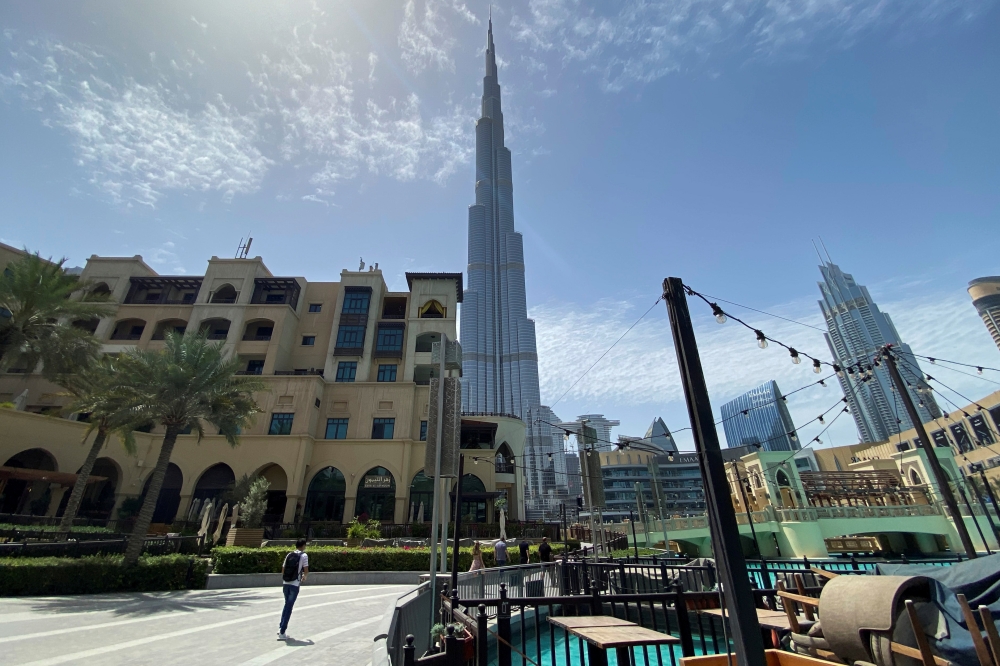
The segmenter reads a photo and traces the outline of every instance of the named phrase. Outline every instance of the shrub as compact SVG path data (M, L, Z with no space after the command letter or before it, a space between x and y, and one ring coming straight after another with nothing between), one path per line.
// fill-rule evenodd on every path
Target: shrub
M136 567L122 567L123 555L105 556L99 555L80 558L0 558L0 596L87 594L132 591L156 591L203 588L206 580L208 560L182 555L150 556L141 557Z
M0 523L0 532L15 530L26 532L35 532L39 531L46 532L55 532L60 530L60 525L31 525L29 524L19 525L7 523ZM74 526L70 528L70 535L80 534L107 533L113 532L109 528L96 526Z
M381 538L381 523L377 520L372 519L360 522L357 516L348 525L346 531L347 538L352 539L377 539Z
M352 548L320 546L308 548L310 572L337 571L427 571L430 563L430 548L405 549L401 548ZM215 563L214 572L220 574L279 573L283 562L290 549L281 547L250 548L236 547L217 547L211 551ZM460 548L459 559L459 571L466 571L470 568L472 557L472 548ZM483 562L488 567L497 566L493 549L487 546L483 551ZM517 549L509 546L508 553L510 563L515 564L518 557ZM532 546L532 562L538 562L537 546ZM563 547L562 543L553 545L553 554L561 552ZM449 570L451 559L451 548L448 552Z
M118 515L119 520L131 518L137 515L142 505L142 497L128 497L123 500L119 508Z
M251 484L240 506L242 519L244 526L251 529L256 529L260 527L264 515L267 507L267 494L270 484L264 477L257 477Z

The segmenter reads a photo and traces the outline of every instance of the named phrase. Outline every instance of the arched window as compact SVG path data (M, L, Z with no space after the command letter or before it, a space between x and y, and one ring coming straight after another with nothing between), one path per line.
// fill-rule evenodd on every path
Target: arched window
M127 319L117 322L113 330L110 339L114 341L136 341L140 339L145 328L146 322L140 319Z
M93 287L88 293L85 299L86 300L104 301L109 299L111 295L111 291L108 285L104 282L100 282Z
M343 473L335 467L326 467L318 472L311 481L308 490L304 513L305 518L316 521L332 521L343 522L345 505L346 483Z
M250 321L246 324L243 341L267 341L271 340L274 328L274 321L267 319L259 319Z
M169 463L163 482L151 522L168 524L173 522L180 504L180 493L183 481L183 476L178 466L173 463ZM143 500L149 487L152 476L151 474L145 482L142 495Z
M287 485L287 476L283 468L276 464L271 464L258 472L258 476L265 478L269 484L267 495L267 503L265 511L265 522L281 522L283 517L287 501L286 495Z
M239 294L231 284L224 284L213 292L210 303L225 304L235 303Z
M225 463L219 463L207 469L198 481L194 491L193 498L202 500L218 498L235 484L235 475L232 469Z
M44 514L49 504L43 501L48 484L22 480L10 479L4 487L0 499L0 513L35 513ZM57 466L54 457L43 449L36 448L23 451L11 457L4 463L4 467L9 467L50 471L57 471ZM32 503L37 503L36 508L32 509Z
M426 476L422 469L414 476L410 486L409 512L409 519L414 522L430 520L433 503L433 481Z
M468 523L485 523L491 510L492 497L486 491L485 485L481 479L473 474L465 474L462 478L462 521ZM456 497L457 483L456 481L451 494L451 511L453 516Z
M369 470L361 479L358 485L355 514L360 520L374 519L384 522L392 522L394 518L395 500L395 481L391 473L385 467L376 467Z
M430 300L420 307L419 312L419 318L446 318L446 308L436 300Z
M923 485L923 482L919 474L916 469L911 468L910 473L909 473L911 485Z
M200 327L200 332L205 335L210 340L227 340L231 324L230 320L222 318L216 318L203 321Z
M791 485L791 484L787 475L784 471L778 470L776 474L776 482L779 486L783 486L787 487Z
M183 335L186 329L187 322L179 319L169 319L158 322L151 339L154 340L165 340L166 334L171 333L179 335Z

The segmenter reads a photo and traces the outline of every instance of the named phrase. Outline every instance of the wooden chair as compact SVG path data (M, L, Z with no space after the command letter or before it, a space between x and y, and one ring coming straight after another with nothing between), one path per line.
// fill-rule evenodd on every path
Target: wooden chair
M988 608L982 606L979 610L991 646L988 647L981 633L975 616L963 594L958 594L956 596L972 638L975 649L981 666L994 666L993 658L991 658L990 649L993 653L992 657L996 658L1000 653L1000 636L998 636L996 627L992 620L992 616Z
M914 604L912 600L905 600L906 609L918 647L914 648L894 642L890 642L890 648L893 653L920 660L924 666L952 666L950 662L932 654L929 643L925 634Z
M818 611L819 599L802 594L789 593L783 581L778 581L777 586L777 596L781 598L791 632L801 634L808 630L808 625L803 626L798 617L797 606L801 605L807 621L812 622L815 618L814 609Z

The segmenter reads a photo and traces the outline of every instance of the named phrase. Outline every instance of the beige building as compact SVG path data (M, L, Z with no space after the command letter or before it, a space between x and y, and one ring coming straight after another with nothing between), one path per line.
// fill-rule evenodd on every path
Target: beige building
M983 320L995 343L1000 349L1000 276L993 276L974 279L969 284L968 291L979 314Z
M364 515L395 523L412 522L423 502L427 521L430 517L430 485L422 475L430 380L437 371L431 364L431 345L443 335L455 340L458 305L462 297L462 273L406 273L408 292L389 292L379 268L342 272L340 282L309 282L300 276L273 276L260 257L241 259L211 258L203 276L160 276L139 257L91 256L81 277L118 304L114 316L82 323L102 341L105 354L133 347L159 349L167 331L203 330L239 360L242 373L260 375L269 389L256 396L262 411L235 449L213 433L198 442L193 434L180 436L153 522L167 522L187 516L193 501L219 496L235 478L260 473L271 481L268 518L286 523L304 519L348 522L353 515ZM63 409L67 398L31 368L14 368L0 377L0 403L13 402L16 406L0 410L0 461L5 465L75 473L87 452L81 441L87 426ZM512 519L522 518L523 486L521 467L510 462L523 456L525 425L511 416L486 414L463 417L462 442L465 465L463 520L492 521L494 499L506 496ZM109 479L91 487L85 509L92 515L112 515L124 499L142 494L163 439L157 427L147 433L139 433L137 456L127 457L118 441L109 441L93 473ZM38 482L10 481L0 497L0 512L56 513L66 489ZM0 245L0 265L5 265L21 252Z

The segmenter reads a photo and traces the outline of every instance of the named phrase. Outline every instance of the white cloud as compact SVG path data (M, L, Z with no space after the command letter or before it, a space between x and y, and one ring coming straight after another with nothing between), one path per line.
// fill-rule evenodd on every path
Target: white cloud
M187 108L165 84L143 84L133 78L103 74L103 56L85 47L68 47L59 43L45 43L38 54L25 50L13 53L15 67L9 75L0 75L0 86L21 96L41 113L45 123L68 132L80 166L88 172L90 183L116 203L153 206L169 190L217 191L227 202L236 194L256 191L271 162L256 145L257 131L255 120L239 113L219 96L199 107ZM190 61L182 60L183 67L172 61L174 68L187 70Z
M174 242L170 241L166 241L159 247L154 249L149 253L148 260L154 267L165 267L160 270L166 270L176 274L186 274L186 270L181 263L178 255L175 251L176 246Z
M771 57L791 53L808 43L828 41L840 46L848 45L866 32L887 28L903 33L920 30L946 19L965 21L982 14L993 0L700 0L627 0L616 3L601 3L582 0L529 0L526 11L515 11L511 24L517 38L539 54L554 53L565 63L578 62L597 74L606 90L616 91L633 84L649 82L692 63L725 53L746 52L752 57Z
M454 71L454 62L451 55L456 43L456 38L448 29L448 15L456 15L465 22L475 24L480 23L465 4L457 0L424 0L420 11L415 0L409 0L404 7L404 17L399 29L397 39L404 65L412 72L418 73L430 68L449 71Z

